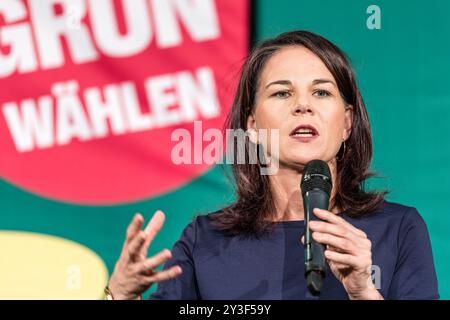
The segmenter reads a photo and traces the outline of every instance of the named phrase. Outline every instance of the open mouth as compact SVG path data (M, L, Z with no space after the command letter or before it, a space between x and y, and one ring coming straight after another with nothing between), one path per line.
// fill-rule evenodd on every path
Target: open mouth
M309 125L300 125L293 130L291 131L290 136L295 137L305 137L305 138L318 136L319 135L318 132L313 126Z

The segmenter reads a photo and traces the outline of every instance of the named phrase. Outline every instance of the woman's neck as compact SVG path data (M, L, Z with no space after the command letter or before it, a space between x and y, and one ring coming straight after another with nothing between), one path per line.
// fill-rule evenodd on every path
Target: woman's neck
M275 221L304 220L304 212L302 195L300 187L300 183L302 178L302 172L296 169L284 167L280 165L278 172L274 175L269 176L269 179L275 204L276 214ZM336 160L334 159L328 163L331 172L333 187L330 199L334 198L335 191L336 165ZM336 208L331 211L333 212L338 213L340 211Z

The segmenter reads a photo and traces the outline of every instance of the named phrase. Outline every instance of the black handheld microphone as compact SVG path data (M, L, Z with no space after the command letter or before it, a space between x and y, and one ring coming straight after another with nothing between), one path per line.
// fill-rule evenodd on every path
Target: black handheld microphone
M301 182L301 186L306 224L305 225L305 236L304 240L305 254L305 276L308 289L315 297L321 293L323 281L326 275L326 264L324 254L325 246L313 240L308 224L312 220L321 220L313 214L313 209L316 208L328 210L330 193L332 188L332 182L330 170L326 162L319 160L312 160L305 165Z

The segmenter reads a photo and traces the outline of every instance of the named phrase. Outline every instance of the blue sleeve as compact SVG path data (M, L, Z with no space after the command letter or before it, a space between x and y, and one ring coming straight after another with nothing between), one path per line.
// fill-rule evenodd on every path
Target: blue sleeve
M179 265L182 269L182 273L179 277L163 282L158 283L157 290L148 298L151 300L176 300L180 299L187 300L194 300L199 299L193 259L193 251L195 246L197 227L197 219L185 227L185 228L181 236L174 245L172 249L172 258L164 264L164 269L167 269L174 265Z
M437 280L433 259L432 250L429 236L425 222L415 208L409 208L402 219L399 230L398 237L398 253L396 265L389 291L388 299L407 299L412 300L439 299Z

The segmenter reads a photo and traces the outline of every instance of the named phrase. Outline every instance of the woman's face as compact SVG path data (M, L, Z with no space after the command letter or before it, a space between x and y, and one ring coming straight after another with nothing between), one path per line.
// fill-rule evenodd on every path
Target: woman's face
M329 162L336 156L343 141L350 136L353 112L352 106L346 106L337 87L336 81L323 62L312 51L300 46L293 46L281 49L268 60L261 74L256 95L256 107L247 122L248 129L253 129L257 131L261 129L279 129L279 154L278 159L281 165L296 166L302 166L311 160L318 159ZM277 156L271 149L270 138L268 142L260 141L265 147L271 157Z

